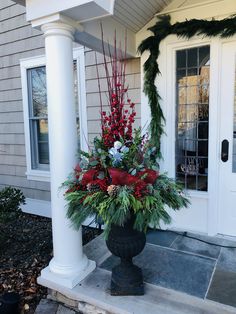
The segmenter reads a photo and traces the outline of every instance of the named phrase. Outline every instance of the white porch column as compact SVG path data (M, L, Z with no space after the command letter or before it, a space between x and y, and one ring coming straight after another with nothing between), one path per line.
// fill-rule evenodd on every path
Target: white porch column
M95 262L91 261L83 254L82 243L82 235L81 230L77 232L71 228L71 224L66 217L66 203L63 196L64 190L60 188L61 185L72 171L76 163L77 143L76 120L73 75L73 55L72 51L73 35L75 30L70 24L59 22L52 22L41 26L45 36L47 88L48 114L50 155L51 189L52 224L53 236L53 246L54 256L48 267L41 272L41 277L67 287L72 288L88 275L95 267Z

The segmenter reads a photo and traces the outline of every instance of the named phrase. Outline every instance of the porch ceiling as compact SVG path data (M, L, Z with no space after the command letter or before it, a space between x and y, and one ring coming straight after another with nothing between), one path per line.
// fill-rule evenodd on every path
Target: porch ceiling
M173 0L145 0L147 1L139 0L115 0L114 13L112 18L128 29L135 33L145 26L154 16L156 14L162 11L166 6L170 4ZM67 11L68 17L75 19L75 14L76 12L72 10L72 12ZM12 0L17 3L25 6L25 0ZM88 19L84 18L79 18L77 22L82 22ZM71 12L74 14L71 17Z
M142 28L153 18L155 14L160 12L168 5L173 1L171 0L145 0L147 1L139 0L127 0L129 1L121 0L116 0L114 8L114 14L113 18L129 29L136 33Z

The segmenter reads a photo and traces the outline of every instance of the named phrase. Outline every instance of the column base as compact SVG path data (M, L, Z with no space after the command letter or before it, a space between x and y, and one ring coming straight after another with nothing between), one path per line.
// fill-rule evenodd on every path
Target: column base
M94 261L88 260L86 267L77 273L66 275L58 274L51 271L49 266L45 268L41 271L41 275L37 280L38 283L43 285L44 280L46 280L54 283L64 287L72 289L73 288L87 276L96 268L96 264Z

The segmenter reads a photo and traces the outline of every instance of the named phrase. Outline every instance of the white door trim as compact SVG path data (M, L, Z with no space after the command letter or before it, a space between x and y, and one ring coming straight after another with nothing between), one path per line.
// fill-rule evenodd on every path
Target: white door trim
M223 199L223 191L221 191L223 179L221 182L222 176L222 171L226 171L227 181L228 182L232 181L231 174L229 176L228 169L222 168L224 167L229 168L229 163L232 165L230 161L233 153L232 148L233 148L232 137L224 136L223 135L222 131L226 130L223 123L223 120L221 120L219 124L218 140L219 144L218 151L219 160L220 168L219 166L218 186L217 195L220 195ZM223 39L220 41L219 50L220 51L219 56L219 63L220 67L219 76L219 104L225 106L221 99L225 99L223 92L223 88L220 88L222 80L224 80L225 76L225 69L223 69L223 64L227 66L223 58L223 49L225 44L229 44L233 43L235 46L236 40L236 35L231 38L227 39ZM218 232L224 234L233 235L234 226L232 230L232 225L228 224L224 220L225 217L222 217L222 214L229 215L229 209L223 210L225 209L221 208L222 204L225 205L225 202L219 199L218 206L218 225L219 227ZM221 142L224 138L228 139L230 143L229 148L229 159L227 163L223 165L221 159ZM230 124L233 123L233 107L232 109L232 116L230 117L231 121L229 121ZM219 107L219 116L222 111ZM234 50L234 58L236 57L235 52L235 47ZM230 199L231 203L234 202L232 199ZM234 65L235 67L235 60L233 60ZM229 94L229 89L226 93ZM228 123L225 120L224 123ZM230 172L232 172L232 168L231 168ZM231 191L235 191L235 187L234 189ZM222 220L225 222L222 224ZM232 107L234 105L231 103ZM222 119L223 117L218 117ZM227 118L227 114L225 117ZM233 136L233 130L232 131ZM232 188L232 186L229 187ZM228 76L228 71L227 74ZM226 128L227 129L228 125Z
M204 199L208 202L208 210L206 214L207 223L206 232L212 235L218 233L218 204L215 195L218 188L218 180L215 179L218 177L218 158L217 154L219 151L219 136L217 126L219 119L219 99L217 93L219 82L219 39L200 38L196 38L189 40L179 39L175 36L170 36L162 42L160 47L161 53L158 61L162 75L157 78L156 83L162 99L164 116L166 117L166 125L165 129L166 135L163 136L162 141L162 152L165 160L161 164L162 171L167 171L171 177L175 177L175 121L176 117L175 100L176 94L175 63L175 52L180 49L190 48L205 45L210 45L211 49L210 88L209 108L210 112L209 127L209 163L208 192L189 191L190 197ZM148 112L147 108L148 104L147 100L143 96L144 103L142 104L143 110Z
M210 71L209 123L209 148L208 187L208 192L189 191L190 197L196 199L204 199L207 203L206 224L206 232L210 235L216 235L219 231L219 202L218 198L219 188L219 173L220 151L220 132L219 128L220 118L220 85L221 71L220 67L221 63L222 45L226 42L235 41L236 36L228 39L212 38L201 38L196 37L190 40L182 39L178 39L177 36L171 35L164 40L160 46L161 53L159 57L158 62L160 68L161 74L156 80L156 84L162 100L162 107L166 122L165 130L166 134L162 138L162 152L164 159L161 163L161 171L167 171L169 176L175 177L175 106L176 88L175 69L176 65L175 58L175 52L180 49L185 49L205 45L210 45L210 58L211 62ZM142 92L142 127L145 127L150 120L150 111L147 98ZM141 60L142 67L148 55L146 54ZM142 68L142 79L144 73Z

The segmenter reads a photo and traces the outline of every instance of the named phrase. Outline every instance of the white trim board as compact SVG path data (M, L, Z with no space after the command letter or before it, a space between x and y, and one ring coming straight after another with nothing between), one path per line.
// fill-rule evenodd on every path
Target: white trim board
M164 159L161 163L161 171L167 171L169 176L175 177L175 124L176 112L175 101L176 97L175 64L175 55L176 51L205 45L210 45L210 57L211 61L210 76L209 121L209 148L208 187L208 192L188 191L192 204L188 209L183 209L176 213L170 212L173 219L173 223L171 227L182 229L194 230L196 232L201 232L213 235L219 233L219 214L218 193L219 163L220 149L219 126L220 102L219 104L220 81L220 62L222 43L235 41L236 36L228 39L195 37L187 41L184 39L180 39L173 35L167 38L161 43L160 48L159 64L162 75L157 77L156 82L162 101L161 100L164 115L166 119L165 134L162 138L162 152ZM148 102L146 96L142 97L142 112L149 112ZM142 120L142 128L148 117L147 113ZM142 59L142 65L145 60L145 56Z
M218 224L217 220L218 214L216 193L218 183L216 179L218 175L218 171L217 167L218 163L217 159L219 148L218 132L217 127L219 110L218 97L217 92L219 84L218 78L219 74L219 59L220 47L222 40L215 38L210 39L197 37L191 39L187 41L184 39L179 39L173 35L162 41L160 48L161 52L159 59L160 70L162 75L157 77L156 81L162 100L162 105L165 118L166 117L165 134L162 138L162 151L164 159L161 163L161 169L168 172L169 176L175 177L175 96L175 52L178 50L191 48L206 45L210 45L211 49L210 95L209 108L210 112L209 131L209 171L208 192L187 191L192 201L192 206L188 209L184 209L177 213L171 213L173 220L171 227L183 229L187 229L214 235L218 233ZM142 103L143 112L149 112L147 98L143 94ZM149 120L147 113L142 120L142 127L144 127L145 120ZM145 60L145 57L142 57L142 64Z
M21 208L24 213L27 213L40 216L51 218L51 202L49 201L40 200L36 199L26 198L26 204L22 205Z
M41 56L37 56L20 60L21 73L22 87L23 107L24 119L24 125L26 156L27 169L26 174L28 180L42 181L46 182L50 182L50 171L41 170L37 169L32 169L31 154L30 138L29 117L28 89L27 78L27 69L36 67L45 66L46 62L45 55ZM78 89L79 106L80 132L80 137L81 149L87 150L88 137L87 116L86 94L85 81L85 72L84 47L81 46L73 49L73 59L77 61Z
M49 201L42 200L36 199L26 198L26 204L22 205L21 208L24 213L26 213L30 214L44 217L51 218L51 202ZM84 226L97 227L95 223L90 224L93 219L93 217L90 217L85 220L83 224Z

